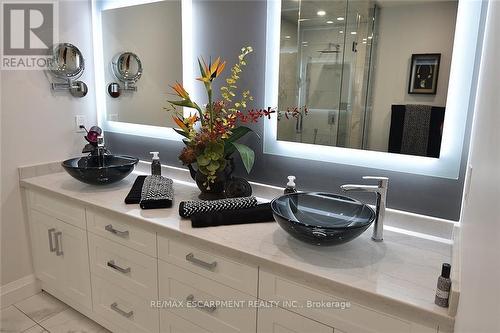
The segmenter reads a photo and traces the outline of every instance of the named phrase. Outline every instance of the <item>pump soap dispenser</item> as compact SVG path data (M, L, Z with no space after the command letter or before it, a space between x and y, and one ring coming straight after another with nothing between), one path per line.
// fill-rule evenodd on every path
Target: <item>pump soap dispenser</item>
M153 155L151 167L151 174L154 175L161 175L161 164L159 158L159 152L151 152L149 153Z
M296 177L291 175L291 176L286 177L288 178L288 182L284 191L284 194L296 193L297 192L296 187L295 181Z

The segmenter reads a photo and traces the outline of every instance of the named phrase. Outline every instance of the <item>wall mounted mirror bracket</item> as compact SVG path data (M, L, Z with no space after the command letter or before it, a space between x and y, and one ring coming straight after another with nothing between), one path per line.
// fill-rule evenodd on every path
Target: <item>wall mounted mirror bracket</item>
M83 56L77 47L69 43L61 43L55 45L52 49L52 60L49 68L49 72L54 79L60 82L51 82L51 89L54 91L69 91L72 96L77 97L84 97L88 92L88 86L82 81L78 80L84 72L85 64Z

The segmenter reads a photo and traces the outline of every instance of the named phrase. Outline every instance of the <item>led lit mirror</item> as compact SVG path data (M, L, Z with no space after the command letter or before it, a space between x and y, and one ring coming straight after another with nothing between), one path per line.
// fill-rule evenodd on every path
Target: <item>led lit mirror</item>
M171 127L173 122L170 116L164 109L169 95L169 84L176 81L183 82L183 61L181 0L153 1L97 1L98 10L102 45L100 70L103 74L104 85L99 93L98 98L103 108L104 128L108 130L112 127L108 122L114 122L113 128L130 128L130 124L145 125L159 127Z
M281 4L281 15L279 63L278 104L281 116L277 124L277 139L284 141L439 158L440 154L444 120L447 109L447 97L457 15L458 1L405 1L383 0L305 1L283 0Z

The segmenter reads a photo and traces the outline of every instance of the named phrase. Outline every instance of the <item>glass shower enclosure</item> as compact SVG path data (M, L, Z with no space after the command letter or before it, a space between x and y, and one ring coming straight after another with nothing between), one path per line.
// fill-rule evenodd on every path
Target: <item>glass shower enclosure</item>
M283 0L281 15L279 90L278 107L281 115L278 124L278 140L363 149L365 126L370 109L369 78L371 68L376 6L372 2L364 0L303 1ZM305 107L308 111L282 116L295 107Z

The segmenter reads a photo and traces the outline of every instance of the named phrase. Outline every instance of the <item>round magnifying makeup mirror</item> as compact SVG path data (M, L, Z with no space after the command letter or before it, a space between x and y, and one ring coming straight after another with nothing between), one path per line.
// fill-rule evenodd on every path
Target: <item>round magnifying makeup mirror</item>
M133 83L137 82L140 78L143 70L141 61L137 55L131 52L126 52L118 54L113 60L112 63L112 67L113 73L117 79L125 83Z
M84 59L79 49L75 46L69 43L62 43L56 45L53 49L53 55L50 70L53 75L59 78L64 79L76 80L82 75L85 67L84 63Z
M111 67L113 74L117 79L123 83L123 88L119 83L113 82L108 85L108 93L112 98L116 98L120 96L122 91L137 91L135 84L141 77L143 70L142 63L137 55L131 52L124 52L116 55L112 60Z
M54 91L69 90L70 94L75 97L84 97L88 91L87 85L82 81L76 81L83 73L85 66L83 55L77 47L69 43L62 43L54 46L52 50L52 59L49 68L50 73L57 79L66 81L64 83L58 82L52 82L52 88Z

